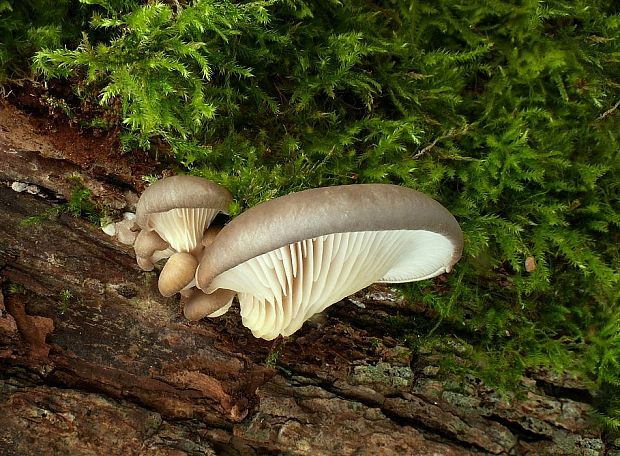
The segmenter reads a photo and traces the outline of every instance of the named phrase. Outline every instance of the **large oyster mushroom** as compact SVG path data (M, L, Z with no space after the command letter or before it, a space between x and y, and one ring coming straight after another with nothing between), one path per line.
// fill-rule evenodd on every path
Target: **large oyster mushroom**
M243 213L222 229L217 238L203 254L196 272L196 285L206 293L222 293L225 289L238 293L243 323L255 336L270 340L280 335L288 336L298 330L308 318L347 296L375 282L403 282L427 279L449 271L461 256L463 241L462 231L454 217L440 204L424 194L394 185L366 184L313 189L292 194L263 203ZM200 318L201 314L195 307L186 316Z

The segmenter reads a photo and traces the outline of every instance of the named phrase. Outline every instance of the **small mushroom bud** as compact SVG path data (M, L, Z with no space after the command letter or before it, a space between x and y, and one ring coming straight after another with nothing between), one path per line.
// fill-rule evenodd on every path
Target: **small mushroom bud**
M196 269L198 265L198 260L191 254L183 252L178 252L171 256L161 271L158 283L158 287L161 294L166 297L169 297L180 291L189 285L194 279Z
M154 231L142 230L137 236L134 243L134 248L138 264L140 268L146 271L152 270L155 262L162 258L165 258L171 255L161 256L156 255L157 252L167 251L169 244L165 241Z
M183 308L184 316L189 320L198 320L206 316L211 318L220 316L227 312L231 305L236 292L229 290L219 289L209 295L197 289L196 288Z
M127 245L133 245L137 237L139 229L133 220L127 219L115 223L115 229L117 238L120 243Z

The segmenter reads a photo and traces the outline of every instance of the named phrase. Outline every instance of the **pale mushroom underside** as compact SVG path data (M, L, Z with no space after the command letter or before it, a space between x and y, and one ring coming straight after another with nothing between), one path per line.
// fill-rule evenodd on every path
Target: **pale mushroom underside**
M154 213L150 214L148 223L150 228L156 231L170 246L175 252L192 252L200 246L205 231L210 224L219 212L219 209L207 208L176 208L165 212Z
M280 335L288 336L298 330L308 318L329 306L373 283L380 282L397 283L427 279L448 271L454 250L452 242L441 234L423 230L395 230L391 231L371 231L331 234L293 243L260 255L224 272L213 279L206 292L210 293L219 288L233 290L238 293L243 324L251 330L254 336L270 340Z

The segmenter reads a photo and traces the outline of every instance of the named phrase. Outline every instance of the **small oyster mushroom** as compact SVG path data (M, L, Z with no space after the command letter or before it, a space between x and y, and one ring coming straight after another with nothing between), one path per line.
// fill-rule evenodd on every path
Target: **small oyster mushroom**
M206 230L218 213L227 213L228 207L232 201L232 197L227 190L211 181L195 176L173 176L159 180L146 189L138 201L136 211L136 222L144 230L157 232L162 239L166 241L175 252L185 252L199 255L202 250L201 241Z
M270 340L280 335L288 336L296 331L313 315L344 298L375 282L396 283L428 279L449 271L461 256L463 241L462 231L453 216L440 204L424 194L402 187L380 184L361 184L308 190L278 198L256 206L241 214L221 230L216 239L204 252L196 273L196 286L208 294L226 289L238 293L243 324L251 330L254 336Z
M105 217L102 221L102 225L101 228L103 232L109 236L114 237L123 244L128 245L133 245L140 230L135 221L135 214L131 212L124 212L122 221L112 222L109 217Z
M159 259L170 257L167 264L161 271L159 281L160 291L166 296L189 289L194 285L192 280L184 281L189 276L193 277L197 264L197 260L204 248L202 241L207 229L219 212L226 213L233 198L227 190L211 181L194 176L174 176L159 180L145 190L138 201L136 208L136 222L142 230L135 243L136 259L142 269L151 270ZM188 256L194 256L194 261L190 260ZM185 282L180 288L179 282ZM181 253L188 254L176 256Z
M234 291L218 289L214 293L208 294L194 288L190 289L181 290L181 294L188 299L184 304L182 300L183 313L188 320L198 320L205 317L213 318L221 316L227 312L231 306L234 297L236 293ZM205 233L201 242L204 248L209 247L214 241L217 235L221 230L222 226L210 226Z
M115 223L115 233L117 240L123 244L128 245L133 245L137 237L139 229L134 220L130 219L122 219L124 220Z
M158 282L158 287L161 294L167 298L182 290L193 286L196 269L198 265L198 260L192 254L184 252L175 252L168 260L161 271Z
M28 184L26 183L16 181L11 184L11 189L16 192L20 193L26 191L28 187Z

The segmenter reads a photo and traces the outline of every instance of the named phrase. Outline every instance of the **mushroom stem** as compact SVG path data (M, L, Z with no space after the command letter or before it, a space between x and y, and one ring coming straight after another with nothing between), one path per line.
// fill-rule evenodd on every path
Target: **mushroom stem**
M211 317L217 317L223 315L229 308L236 293L230 290L220 289L210 294L206 294L201 291L196 289L184 307L183 312L185 317L189 320L193 321L198 320L206 316Z

